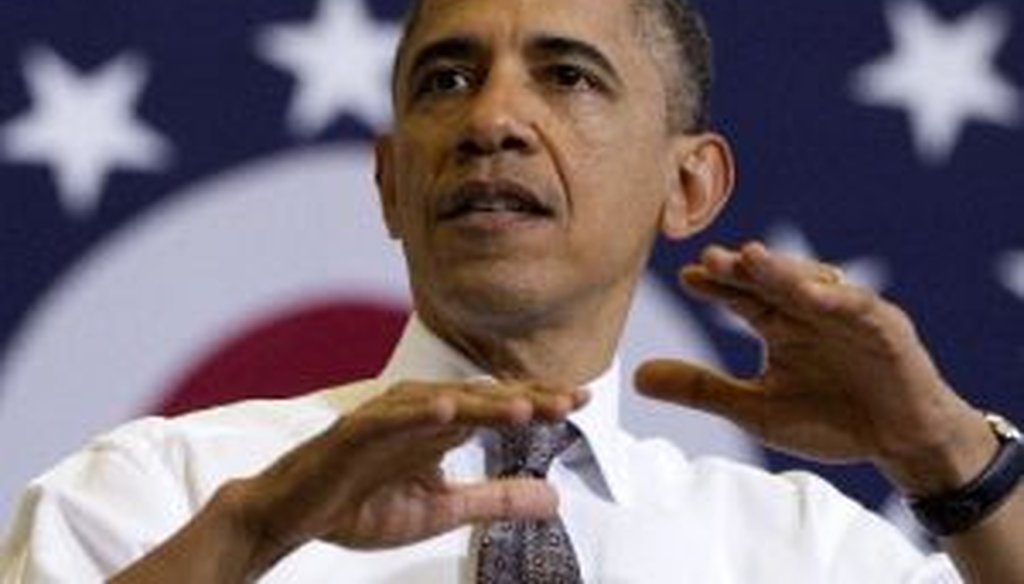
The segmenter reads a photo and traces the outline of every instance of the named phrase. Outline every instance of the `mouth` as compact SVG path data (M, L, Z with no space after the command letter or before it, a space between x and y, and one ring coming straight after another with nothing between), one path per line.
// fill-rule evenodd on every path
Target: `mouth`
M470 181L462 185L443 201L438 214L440 221L453 221L476 217L484 218L535 219L552 218L555 210L538 195L529 189L512 181Z

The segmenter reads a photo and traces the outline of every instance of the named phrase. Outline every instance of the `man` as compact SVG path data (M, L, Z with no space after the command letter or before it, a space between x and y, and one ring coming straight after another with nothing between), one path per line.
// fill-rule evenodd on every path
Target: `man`
M707 48L692 8L661 0L423 0L414 10L395 64L395 130L377 145L377 175L386 226L404 247L417 312L387 369L376 380L287 402L244 404L173 420L144 420L114 432L33 484L0 564L4 582L113 578L113 582L232 582L264 577L269 581L451 581L494 578L483 569L488 527L506 520L545 525L563 521L583 581L852 581L956 581L946 556L923 557L884 523L807 474L775 476L722 461L689 461L663 444L638 442L615 426L616 347L633 291L657 234L681 240L706 227L725 203L734 181L728 144L706 127ZM845 282L826 266L779 257L755 242L736 250L714 247L680 273L682 281L697 293L742 315L766 339L766 369L754 380L738 380L679 361L650 361L635 374L638 387L650 396L723 414L775 447L822 459L871 461L907 495L932 506L922 512L950 535L941 542L964 578L985 582L1024 582L1024 497L1017 488L1021 445L956 396L940 377L901 310ZM566 418L581 436L541 478L484 479L499 429L560 425ZM977 502L977 511L947 521L948 502ZM989 496L973 499L972 480Z

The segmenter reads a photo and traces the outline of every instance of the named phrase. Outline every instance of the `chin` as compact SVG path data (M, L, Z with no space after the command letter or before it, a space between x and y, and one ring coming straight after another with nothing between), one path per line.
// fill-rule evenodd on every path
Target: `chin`
M488 273L465 274L464 277L449 281L440 289L435 289L435 302L440 312L449 315L462 323L473 326L485 326L495 331L509 331L537 326L551 315L561 296L551 282L530 278L524 271L520 270L512 273L504 274L492 272Z

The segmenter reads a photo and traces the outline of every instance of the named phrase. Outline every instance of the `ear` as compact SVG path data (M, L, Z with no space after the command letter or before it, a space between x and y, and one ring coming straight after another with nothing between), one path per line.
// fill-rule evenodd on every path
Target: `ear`
M398 228L396 192L395 185L393 141L391 136L386 134L377 137L374 147L375 163L374 179L378 190L383 218L389 234L394 239L400 239L400 232Z
M684 135L675 139L672 152L675 174L668 199L663 209L661 224L662 234L671 239L683 239L701 231L713 222L730 197L735 183L735 163L731 149L723 136L713 133L704 133L697 135Z

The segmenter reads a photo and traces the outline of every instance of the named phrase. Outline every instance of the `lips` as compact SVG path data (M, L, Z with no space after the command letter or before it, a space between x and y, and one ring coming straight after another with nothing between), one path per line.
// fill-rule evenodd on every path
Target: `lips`
M501 215L528 218L546 218L554 216L554 210L538 195L526 187L511 181L472 181L465 183L443 200L439 210L439 218L443 221L455 220L471 216Z

